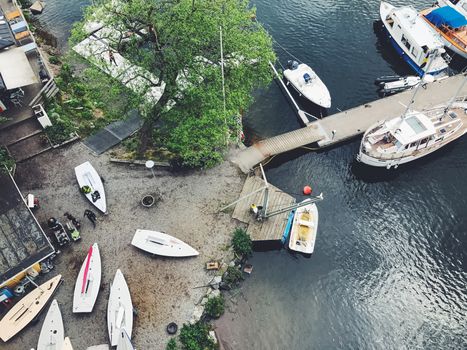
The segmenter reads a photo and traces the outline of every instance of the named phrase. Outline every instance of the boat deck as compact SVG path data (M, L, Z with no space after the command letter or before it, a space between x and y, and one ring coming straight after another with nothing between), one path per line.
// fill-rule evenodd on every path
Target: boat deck
M264 192L258 192L250 197L237 203L234 210L232 217L248 225L247 231L250 235L253 242L256 247L262 242L269 241L278 242L282 239L283 233L287 223L289 212L287 212L270 217L261 222L257 221L254 216L250 211L251 204L262 205L264 196ZM294 198L273 185L269 184L269 201L268 210L273 211L296 202ZM259 176L249 176L245 182L240 197L244 196L264 186L264 182Z
M27 207L20 193L12 179L7 175L2 172L0 175L0 187L2 190L0 194L0 286L13 277L50 255L55 251L37 221Z

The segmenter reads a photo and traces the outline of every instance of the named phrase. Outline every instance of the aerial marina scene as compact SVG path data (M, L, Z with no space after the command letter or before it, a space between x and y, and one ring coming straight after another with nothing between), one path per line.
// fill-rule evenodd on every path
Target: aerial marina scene
M466 197L467 101L467 2L462 0L417 1L251 1L0 0L0 348L16 350L197 349L462 349L467 347Z

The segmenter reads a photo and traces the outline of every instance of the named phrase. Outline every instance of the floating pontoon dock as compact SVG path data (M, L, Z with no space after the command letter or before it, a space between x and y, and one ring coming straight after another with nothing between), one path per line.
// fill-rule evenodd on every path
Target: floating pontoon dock
M409 91L380 99L366 104L307 124L306 127L260 141L240 152L233 160L243 172L248 172L257 164L271 156L289 151L315 142L320 148L334 145L362 134L372 125L379 121L401 115L410 101L414 91ZM457 75L427 85L426 89L420 89L416 98L411 109L421 110L445 103L449 101L462 83L463 75ZM458 95L463 96L467 95L467 85Z
M256 220L254 216L250 211L251 204L262 205L264 197L264 192L259 190L264 187L264 182L259 176L250 176L245 181L240 198L242 198L256 191L256 193L252 195L247 199L241 200L236 205L232 217L248 225L247 231L250 235L255 248L259 248L259 244L263 246L265 242L277 243L279 248L285 227L287 223L289 212L287 212L270 217L260 222ZM289 205L295 203L295 199L269 183L269 201L268 208L272 211Z

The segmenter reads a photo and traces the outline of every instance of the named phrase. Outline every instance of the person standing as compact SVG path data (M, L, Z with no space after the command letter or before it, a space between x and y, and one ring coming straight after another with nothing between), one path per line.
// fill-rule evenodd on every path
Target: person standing
M111 64L115 64L117 67L117 63L116 61L112 50L110 48L108 52L109 56L109 61Z
M94 227L95 229L97 220L95 213L88 209L87 208L84 212L84 216L85 216L90 220Z

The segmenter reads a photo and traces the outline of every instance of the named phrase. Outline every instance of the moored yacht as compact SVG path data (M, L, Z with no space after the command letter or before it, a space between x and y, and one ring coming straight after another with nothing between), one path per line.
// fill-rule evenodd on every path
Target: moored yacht
M467 20L465 16L457 11L454 7L447 6L431 8L421 11L422 18L438 33L445 46L457 54L467 59Z
M398 53L420 77L427 73L433 75L437 75L446 72L448 65L443 55L447 57L442 43L439 39L439 35L431 29L429 25L420 17L415 9L408 6L397 8L383 1L380 6L380 16L384 26L389 34L391 43ZM430 65L427 61L431 61Z
M362 140L357 160L370 166L391 168L418 159L431 153L462 136L467 132L467 101L452 101L448 106L442 105L421 112L415 111L410 111L402 116L381 122L370 127L365 133Z
M437 2L440 7L446 6L450 6L463 15L467 18L467 0L438 0Z

